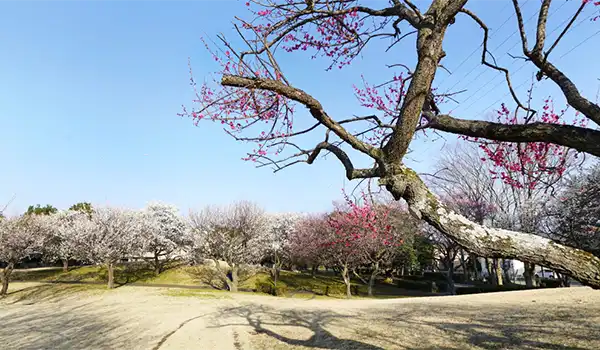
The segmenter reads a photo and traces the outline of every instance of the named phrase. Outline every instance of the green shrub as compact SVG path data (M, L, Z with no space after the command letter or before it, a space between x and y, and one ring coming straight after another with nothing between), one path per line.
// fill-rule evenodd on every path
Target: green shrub
M562 287L562 283L561 280L557 279L553 279L543 278L540 281L540 286L544 288L557 288Z
M456 294L459 295L469 294L486 293L494 292L513 291L532 289L532 288L523 285L513 284L508 284L500 286L495 286L489 284L485 285L480 285L456 288Z
M433 281L417 280L409 280L399 279L397 282L397 286L400 288L412 290L417 290L425 292L433 292L434 290Z
M327 285L325 289L324 295L345 295L346 293L346 285L344 284L334 284L330 285Z
M256 291L260 293L271 294L274 287L272 282L262 280L264 281L258 281L255 283L255 287Z
M288 289L286 285L282 284L278 284L277 286L272 289L273 295L278 296L284 296L288 293Z
M424 272L423 275L423 279L427 280L436 281L446 281L447 277L445 272Z

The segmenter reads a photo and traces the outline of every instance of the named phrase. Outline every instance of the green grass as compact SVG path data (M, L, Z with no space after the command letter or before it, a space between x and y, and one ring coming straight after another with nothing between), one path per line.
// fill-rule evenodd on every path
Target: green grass
M151 284L197 286L214 292L223 287L213 270L205 266L190 266L174 263L157 276L149 265L143 262L118 264L115 269L115 281L117 285L138 284ZM283 287L286 297L306 299L323 298L345 298L345 284L339 276L325 273L320 273L313 277L309 274L287 271L282 271L277 285ZM12 281L67 282L107 283L107 269L103 266L93 266L73 267L67 272L63 272L61 268L53 268L38 270L18 270L13 273ZM254 290L262 283L272 283L270 275L265 271L256 272L251 274L247 271L241 271L239 289L244 290ZM413 296L418 295L389 284L381 283L374 287L375 298L393 298ZM367 296L367 287L357 280L352 280L353 288L358 288L360 299ZM180 292L168 292L182 294L207 293L188 290Z
M106 287L99 285L72 285L62 284L58 285L52 284L41 284L18 289L10 292L6 297L6 302L13 303L21 302L32 303L43 301L54 301L69 297L70 296L83 293L90 294L103 293L107 291Z

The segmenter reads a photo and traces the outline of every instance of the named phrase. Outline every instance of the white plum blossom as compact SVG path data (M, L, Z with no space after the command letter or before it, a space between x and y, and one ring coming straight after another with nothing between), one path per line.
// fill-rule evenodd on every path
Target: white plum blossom
M182 217L178 214L178 208L172 205L156 202L148 204L142 213L142 248L144 253L150 253L152 256L154 269L156 274L162 272L164 265L170 261L174 256L190 244L190 238L188 226Z
M268 248L268 242L264 233L267 229L267 221L263 210L253 203L242 201L226 207L208 207L197 213L190 213L194 244L194 250L201 255L214 261L221 280L226 283L230 291L237 291L238 283L238 274L240 266L260 262ZM226 262L229 268L222 266L221 261Z
M124 209L107 207L95 208L89 220L84 220L85 214L72 222L74 225L72 233L73 244L78 248L78 255L92 262L106 265L108 272L108 288L114 288L114 265L119 262L122 258L137 253L141 250L141 238L142 220L143 216L140 212Z
M0 262L4 262L6 265L1 274L2 286L0 290L0 296L7 293L10 276L16 264L17 264L31 255L40 251L45 233L45 225L42 224L40 218L35 216L23 216L21 217L8 218L0 220Z

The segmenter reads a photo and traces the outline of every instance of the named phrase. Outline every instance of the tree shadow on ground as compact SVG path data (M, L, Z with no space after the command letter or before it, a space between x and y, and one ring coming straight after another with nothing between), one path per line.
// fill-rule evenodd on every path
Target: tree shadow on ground
M42 313L38 312L38 308L27 304L21 304L18 308L5 308L0 311L0 318L2 322L0 329L1 348L14 350L27 349L113 349L122 348L121 340L124 338L122 332L119 337L113 335L115 331L125 325L115 320L108 320L99 318L92 313L87 313L90 302L73 307L68 307L64 305ZM53 307L51 302L43 307Z
M412 305L408 310L389 312L378 320L399 328L414 329L416 333L437 333L441 337L458 340L459 344L431 347L438 349L524 349L589 350L600 349L600 305L577 307L570 305L540 305L533 307L524 303L523 307L509 307L491 306L484 308L462 305ZM366 317L363 322L377 321L374 317ZM423 350L423 347L406 347Z
M243 327L248 326L252 327L251 336L263 336L291 346L307 347L311 348L349 350L357 349L366 350L381 350L385 348L360 341L338 337L325 328L332 320L339 321L351 316L346 316L326 311L315 311L279 310L263 305L251 305L224 309L218 316L221 320L224 314L235 319L222 325L216 320L217 325L208 328L234 327L238 326ZM277 327L297 328L296 330L288 333L298 333L298 329L305 335L310 334L308 339L301 339L292 335L286 335L286 332L276 331ZM268 342L261 344L265 348L269 348L273 345Z
M492 306L483 308L465 305L436 303L428 304L407 303L403 304L380 305L367 309L344 309L341 303L339 311L311 309L302 310L253 304L223 310L213 327L251 327L250 338L259 348L285 348L348 349L408 349L412 350L437 349L441 350L484 349L518 349L595 350L600 349L600 305L575 306L571 305L539 305L533 307L526 304L521 307Z
M74 296L78 293L86 291L100 291L99 286L83 284L79 285L68 285L40 284L19 289L9 292L4 298L0 298L2 302L9 305L12 304L22 303L25 305L29 305L41 302L54 301L61 300L70 296Z

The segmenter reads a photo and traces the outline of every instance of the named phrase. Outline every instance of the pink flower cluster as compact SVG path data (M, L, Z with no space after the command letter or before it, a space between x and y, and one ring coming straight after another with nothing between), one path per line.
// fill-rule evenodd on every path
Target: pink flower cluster
M395 240L392 234L392 226L389 219L390 209L385 207L381 208L376 208L369 201L365 193L362 196L362 203L358 204L353 201L344 193L345 201L347 206L346 210L337 209L330 216L328 221L331 228L334 230L336 239L330 242L331 245L341 244L350 247L354 245L363 246L400 246L403 240Z
M184 107L181 116L190 116L196 125L202 120L206 118L224 125L226 132L235 136L254 127L262 129L264 124L268 125L268 132L261 129L256 136L245 138L246 141L257 142L258 148L242 160L256 161L258 157L266 155L272 147L273 153L278 154L282 151L285 139L292 133L294 106L290 100L278 94L269 91L232 87L222 87L214 88L205 83L198 89L190 68L190 80L196 96L193 102L198 104L200 107L190 112ZM206 48L211 54L213 58L221 67L221 75L235 75L253 78L267 78L277 80L281 80L280 76L262 68L250 69L247 63L239 64L239 59L229 51L225 51L222 55L212 50L205 44ZM213 82L216 86L219 82Z
M516 143L485 140L468 137L461 137L478 143L486 156L482 160L491 160L495 169L490 171L505 183L516 188L534 189L542 183L548 183L562 177L568 166L569 155L569 149L563 146L542 142ZM557 113L554 108L552 100L549 98L544 101L542 112L537 114L532 118L520 120L517 114L512 113L503 103L497 113L497 122L512 125L540 122L552 124L567 124L563 119L566 109L561 110ZM587 118L574 118L572 124L583 127L587 125Z

